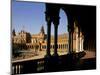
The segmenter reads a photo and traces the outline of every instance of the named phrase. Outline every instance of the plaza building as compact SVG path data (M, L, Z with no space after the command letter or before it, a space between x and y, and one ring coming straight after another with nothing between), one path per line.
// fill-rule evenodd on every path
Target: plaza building
M63 51L67 52L68 50L68 34L66 33L62 33L64 34L60 34L59 33L58 38L57 42L58 40L57 47L58 51L61 52L65 52ZM51 38L51 42L50 49L52 51L54 51L54 36L52 34ZM47 44L47 42L46 40L43 44L42 42L42 50L46 50L47 46L46 48Z
M33 34L31 35L30 33L23 30L17 34L15 31L16 30L13 30L12 35L13 51L14 49L27 50L32 50L37 52L38 51L46 51L47 49L47 35L45 34L44 27L42 26L39 33L37 34ZM81 32L79 33L78 27L74 24L73 39L73 46L72 44L73 49L72 52L78 52L83 51L83 40L84 42L83 38L84 39L82 34ZM67 52L68 54L69 50L68 52L69 48L69 38L68 33L63 33L58 35L57 44L57 51L60 52ZM50 51L53 52L54 52L54 35L51 35L50 46Z
M15 43L19 44L26 43L30 43L31 41L31 37L30 33L23 31L25 30L20 30L22 31L17 34L16 35L15 30L13 30L12 38L12 42Z
M47 35L45 34L44 27L42 26L39 33L37 34L32 34L32 35L29 33L23 30L21 30L21 33L20 31L17 35L14 29L12 33L12 41L13 45L17 45L18 49L21 47L21 49L33 49L34 50L35 49L40 51L44 50L45 51L47 47ZM68 34L66 33L62 33L64 34L59 34L58 37L58 41L57 48L58 46L58 51L62 52L63 51L67 51L68 49ZM52 52L54 49L54 37L52 34L51 39L51 45L50 48ZM23 43L24 46L22 46Z
M26 43L30 43L31 41L31 37L30 33L23 31L25 30L21 30L21 32L17 33L15 32L15 28L12 33L12 47L13 51L15 49L26 49Z

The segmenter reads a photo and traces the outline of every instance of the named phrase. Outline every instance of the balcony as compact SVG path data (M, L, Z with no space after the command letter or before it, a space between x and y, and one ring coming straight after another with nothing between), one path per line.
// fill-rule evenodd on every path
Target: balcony
M65 54L58 57L58 60L56 57L56 59L52 56L47 62L47 59L43 58L43 57L39 59L35 59L33 60L32 58L19 60L13 61L12 62L12 74L21 74L36 73L49 72L64 71L68 71L79 70L94 69L96 68L96 58L92 56L94 55L92 54L91 55L87 57L87 54L92 52L85 51L87 52L74 53L72 54L67 54L67 55Z

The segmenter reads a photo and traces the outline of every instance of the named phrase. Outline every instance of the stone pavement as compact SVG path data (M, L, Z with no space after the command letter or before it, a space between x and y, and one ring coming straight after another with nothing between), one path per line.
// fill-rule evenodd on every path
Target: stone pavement
M24 61L33 60L44 58L44 57L46 54L46 52L44 51L39 51L37 54L37 55L29 57L30 58L23 58L11 61L14 62L20 62ZM86 54L85 56L80 59L82 59L95 58L96 57L96 53L93 51L89 51L85 50ZM67 52L65 51L61 52L58 52L58 54L59 56L67 54ZM51 51L51 56L53 53L53 51Z
M30 60L34 60L44 58L44 57L46 54L46 52L44 51L40 51L36 54L38 55L32 56L34 57L26 58L16 59L11 62L21 62ZM59 52L58 50L58 54L59 56L67 54L67 51L65 51ZM51 56L53 53L53 51L51 51Z

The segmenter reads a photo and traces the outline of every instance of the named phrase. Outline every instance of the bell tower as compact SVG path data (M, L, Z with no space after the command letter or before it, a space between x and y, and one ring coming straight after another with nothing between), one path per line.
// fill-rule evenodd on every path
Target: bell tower
M44 28L43 24L40 30L40 34L45 34Z
M12 36L16 36L15 28L14 30L13 28L12 35Z

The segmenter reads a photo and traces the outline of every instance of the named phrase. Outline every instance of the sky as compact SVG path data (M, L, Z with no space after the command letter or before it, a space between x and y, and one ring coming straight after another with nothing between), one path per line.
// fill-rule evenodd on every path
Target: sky
M32 34L36 34L40 32L40 29L43 24L45 31L46 34L47 32L47 24L45 18L45 3L30 2L25 2L23 1L19 2L21 1L12 0L12 16L11 14L12 20L12 29L16 29L15 30L17 33L21 31L22 29L26 31L26 32L30 32ZM58 28L58 34L62 34L68 32L67 29L67 24L68 26L67 22L67 18L66 15L63 10L60 9L60 15L59 13L60 17L60 22ZM54 32L54 26L52 23L51 28L51 33L53 36Z

